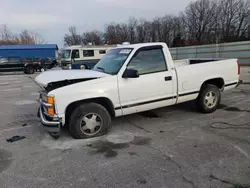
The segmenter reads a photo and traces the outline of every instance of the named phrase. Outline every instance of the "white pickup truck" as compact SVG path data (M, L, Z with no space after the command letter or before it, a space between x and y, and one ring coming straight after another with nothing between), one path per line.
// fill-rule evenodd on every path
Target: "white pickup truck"
M123 45L110 50L94 67L92 70L63 70L43 72L35 78L35 82L44 90L40 92L39 102L40 106L38 112L41 122L44 127L53 137L58 138L60 134L60 127L67 125L71 134L75 138L88 138L102 135L107 133L111 126L111 118L159 108L194 100L198 110L203 113L210 113L216 110L220 102L222 92L236 87L239 83L240 67L239 63L237 59L220 60L186 60L173 62L169 49L165 43L142 43L144 44Z

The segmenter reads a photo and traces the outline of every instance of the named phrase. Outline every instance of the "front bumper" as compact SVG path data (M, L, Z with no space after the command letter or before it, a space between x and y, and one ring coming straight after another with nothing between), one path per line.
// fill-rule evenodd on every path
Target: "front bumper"
M68 70L72 69L71 63L63 63L62 62L61 67L63 70Z
M39 106L37 115L40 119L41 123L43 126L43 127L52 137L57 138L61 135L60 134L61 122L59 118L54 116L52 117L51 115L47 114L45 110L43 109L48 105L41 100L43 99L38 99L39 104L40 102L40 108Z

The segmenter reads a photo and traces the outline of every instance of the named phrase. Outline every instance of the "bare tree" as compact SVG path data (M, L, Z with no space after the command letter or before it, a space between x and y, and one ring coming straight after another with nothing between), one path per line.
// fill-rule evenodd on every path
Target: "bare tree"
M38 33L33 32L29 31L26 29L22 30L19 34L12 34L11 30L6 26L8 25L2 25L0 28L0 44L42 44L46 42L44 38Z
M136 42L139 42L140 43L145 41L146 35L146 27L145 29L146 21L144 20L140 20L137 25L136 28L137 38Z
M14 39L13 41L14 36L11 31L7 26L6 24L2 25L0 27L0 44L15 44Z
M75 26L71 26L70 28L69 26L68 32L70 33L66 34L65 33L64 40L64 45L66 46L77 45L81 45L83 42L82 36L78 34Z
M43 36L39 33L35 32L33 32L31 33L34 43L37 44L43 44L47 43L47 42Z
M35 43L32 36L28 30L24 30L19 34L19 38L20 44L35 44Z
M235 25L236 31L235 36L239 39L243 37L247 37L247 32L250 27L250 1L248 0L249 1L240 0L238 4L238 9L236 15L235 14L237 21Z
M96 44L94 45L99 45L104 43L104 41L103 36L104 36L103 32L96 30L92 31L83 33L83 41L85 44L90 42Z
M216 18L217 8L216 10L217 5L215 1L207 0L199 0L195 2L192 2L188 5L186 9L182 14L183 19L189 35L189 39L193 39L198 41L201 44L206 42L207 37L210 33L214 23L214 18Z
M166 15L162 17L158 17L151 20L146 20L142 19L138 20L131 16L126 23L112 23L105 25L103 37L105 43L114 44L118 44L128 40L130 43L147 42L154 42L158 41L165 42L170 46L179 46L190 45L207 44L223 42L246 40L250 40L250 0L198 0L190 3L183 12L181 12L179 16ZM65 43L76 44L81 43L81 37L74 37L78 39L73 41L73 36L78 36L75 27L71 27L70 34L65 35ZM98 41L94 43L100 44L100 35L95 31L83 33L84 42L91 41Z
M106 43L111 44L118 44L117 37L116 28L115 23L111 23L105 26L106 27L105 30L105 39Z
M147 42L151 40L150 31L151 27L151 23L145 20L143 20L141 19L138 23L138 25L136 27L137 36L137 40L136 41L140 43L143 42Z
M136 29L138 21L137 22L136 18L132 17L130 17L128 21L128 35L129 33L128 39L131 43L135 43L136 39Z

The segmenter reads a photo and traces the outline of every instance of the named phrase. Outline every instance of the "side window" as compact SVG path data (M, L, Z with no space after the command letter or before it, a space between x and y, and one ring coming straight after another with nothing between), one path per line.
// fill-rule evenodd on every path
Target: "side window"
M86 57L94 57L94 50L83 50L83 56Z
M80 58L79 54L79 50L72 50L72 57L76 58Z
M106 50L99 50L99 54L106 54Z
M138 71L140 75L145 74L154 73L158 72L167 71L167 69L164 55L162 49L156 48L158 49L152 49L142 50L135 54L132 58L130 62L127 67L127 68L132 69L134 69Z
M9 57L8 60L8 64L21 64L20 58L14 57Z

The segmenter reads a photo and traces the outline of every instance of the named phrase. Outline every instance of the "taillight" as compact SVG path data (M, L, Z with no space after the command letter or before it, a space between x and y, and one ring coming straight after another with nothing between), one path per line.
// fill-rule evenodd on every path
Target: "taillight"
M240 63L238 59L237 61L238 71L238 75L240 75Z

